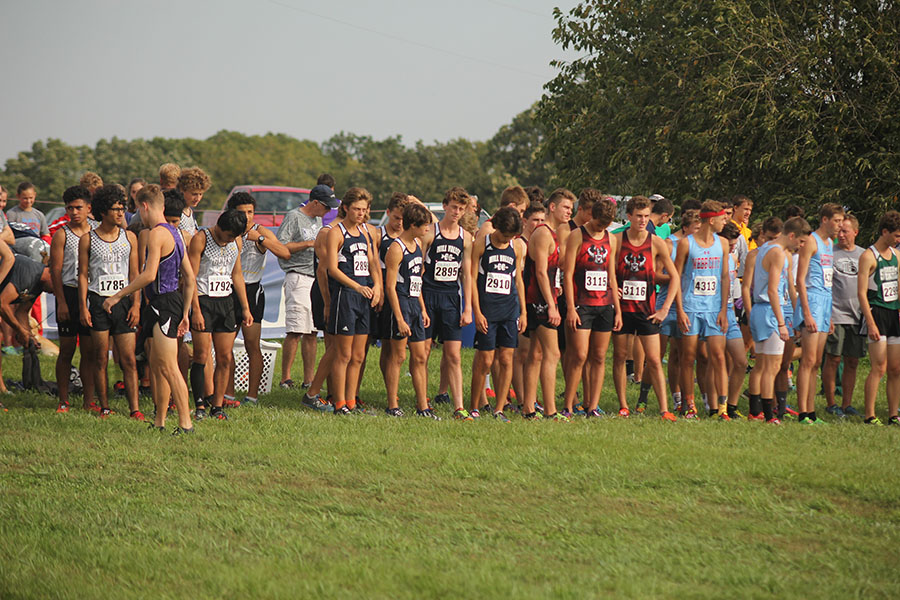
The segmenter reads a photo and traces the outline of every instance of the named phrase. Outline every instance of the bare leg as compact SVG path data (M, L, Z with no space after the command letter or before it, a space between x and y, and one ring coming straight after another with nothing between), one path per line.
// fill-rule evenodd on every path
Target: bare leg
M426 341L409 342L408 345L410 352L409 364L416 401L417 410L422 411L428 409L427 394L427 354L426 343L430 344L430 340Z
M399 396L398 398L400 372L403 364L406 359L407 345L407 338L400 339L391 339L386 342L390 347L389 355L390 359L385 375L385 382L387 397L387 408L391 409L399 407Z
M852 405L854 388L855 388L856 379L859 359L854 357L844 357L844 367L842 377L842 408L846 408Z
M138 377L135 355L135 341L136 335L133 333L126 333L113 336L114 345L118 348L118 353L123 374L123 380L125 387L126 397L129 405L129 409L131 413L139 410Z
M613 366L613 378L620 409L628 409L626 390L627 381L625 361L630 354L630 350L631 340L634 336L630 334L618 334L613 336L614 357Z
M444 392L449 389L453 404L454 410L464 408L463 393L463 386L461 362L461 341L445 341L443 344L441 362L441 378L443 382L446 378L446 386L442 383L439 392ZM425 340L426 347L431 345L431 340Z
M650 371L652 375L652 385L659 402L660 413L668 412L666 388L665 387L665 376L662 368L659 343L658 334L644 336L639 336L640 344L643 348L646 364L646 369Z
M281 383L291 379L291 371L296 354L301 334L297 333L287 333L283 342L282 355L282 368Z
M311 382L314 376L316 367L317 335L314 331L314 333L302 334L301 341L301 350L303 365L303 370L304 374L303 383L307 383Z
M605 377L605 366L606 356L610 341L611 336L611 332L592 332L590 336L587 373L590 380L589 391L590 389L590 397L586 396L585 411L588 412L598 408Z

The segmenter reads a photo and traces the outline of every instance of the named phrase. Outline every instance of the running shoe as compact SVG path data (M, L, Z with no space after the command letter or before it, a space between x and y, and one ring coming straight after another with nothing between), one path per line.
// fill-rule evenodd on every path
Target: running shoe
M339 408L334 408L333 414L336 416L345 416L353 414L350 408L345 405Z
M395 417L403 417L404 415L403 411L398 407L393 408L385 408L385 412L388 416Z
M505 416L505 415L502 411L498 411L493 413L493 417L497 420L503 423L509 423L511 422L509 418Z
M493 412L493 408L491 404L487 403L480 408L480 411L483 412L490 414Z
M676 400L674 400L673 411L676 412L681 413L682 411L682 401L680 398Z
M861 412L860 414L855 408L851 405L841 409L845 416L857 416L855 417L861 416Z
M676 416L671 412L667 411L661 414L661 419L667 421L674 422L678 421L677 420Z
M145 415L138 410L130 412L130 418L138 421L142 421L142 422L146 420Z
M647 402L645 401L639 400L636 406L635 411L639 414L643 414L646 410L647 406Z
M300 388L304 390L305 390L309 388L311 384L311 382L302 382Z
M630 415L630 410L626 407L624 408L620 408L618 412L618 416L624 418L628 418Z
M488 388L485 390L485 394L488 399L495 398L496 398L496 394L494 390L492 388Z
M692 408L691 407L683 416L683 418L689 420L698 420L699 416L696 410Z
M535 411L544 416L545 410L543 406L540 402L541 401L535 401Z
M878 417L870 417L866 419L865 418L864 423L869 425L882 426L883 424Z
M356 405L352 411L354 414L366 416L375 416L376 414L374 410L369 407L369 405L357 399Z
M638 383L638 382L634 374L635 373L631 373L627 375L627 382L633 384Z
M900 426L900 416L896 415L889 417L887 425L890 426Z
M150 431L156 433L160 433L165 432L165 427L160 426L156 426L155 423L150 422L148 426L148 431Z
M151 397L151 388L149 385L145 386L140 384L139 389L139 396L148 398Z
M292 389L296 388L294 383L291 379L287 379L287 380L280 382L279 387L282 389Z
M173 431L172 436L189 435L195 433L195 427L188 428L176 427Z
M517 398L514 390L512 389L510 389L508 393L508 398L511 400L516 400Z
M319 395L311 397L304 393L302 403L306 406L314 410L321 412L334 412L334 407L330 403L323 401Z
M210 410L209 415L211 418L215 418L219 420L226 420L229 418L225 412L223 407L212 407Z
M780 425L783 423L776 417L772 417L774 418L769 419L766 423L774 425Z
M440 393L435 396L433 400L434 404L450 404L451 400L448 393Z
M586 418L599 418L605 416L605 414L602 410L598 408L599 409L594 409L586 413Z
M201 421L206 419L208 415L206 409L205 405L202 406L195 409L194 416L195 421Z
M765 421L765 417L763 413L760 413L755 415L751 413L748 417L748 420L753 421Z
M471 419L476 420L480 418L480 410L476 409L468 412L469 415Z
M110 416L111 415L116 414L114 413L116 412L109 408L102 408L99 414L98 415L99 418L104 419Z
M717 419L720 421L730 421L732 420L726 412L720 412L722 413L717 413Z
M826 412L837 417L845 417L843 410L839 406L835 404L836 405L826 406Z
M573 416L573 413L567 409L563 409L562 411L557 414L559 414L566 418L570 420Z
M258 398L244 397L240 402L240 406L258 406L259 404Z
M798 422L802 425L814 425L816 421L814 421L808 417L805 417Z
M570 422L570 418L565 415L558 412L545 418L549 420L556 422Z
M84 410L91 412L100 413L101 409L101 407L94 402L93 401L86 407L84 407Z
M10 356L15 356L22 355L23 352L21 348L13 347L15 346L3 346L2 349L2 354Z
M540 413L536 411L529 414L524 414L523 417L526 421L536 421L541 420L545 417Z
M463 407L454 411L452 416L454 420L472 421L473 419L468 412Z
M580 416L585 416L586 414L586 410L585 410L582 402L580 402L575 405L574 410L574 414Z
M240 401L234 398L225 398L223 401L223 406L229 408L235 408L240 407L241 403Z
M115 383L113 388L115 393L119 396L124 396L125 394L125 386L124 382L120 380Z
M431 419L437 421L442 421L441 417L437 416L431 409L427 409L423 410L417 410L416 412L417 416Z
M70 406L68 402L60 401L56 410L57 413L68 413L70 409Z

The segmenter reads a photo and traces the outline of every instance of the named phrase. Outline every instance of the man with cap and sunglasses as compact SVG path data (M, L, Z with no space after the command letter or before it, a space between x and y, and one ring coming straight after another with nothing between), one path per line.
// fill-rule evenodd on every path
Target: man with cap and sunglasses
M322 226L322 217L330 210L339 206L340 200L336 198L332 187L320 183L311 190L309 202L287 213L277 233L278 240L286 246L291 255L288 259L279 259L279 264L285 272L283 288L285 303L285 319L286 335L283 347L281 387L291 389L294 385L290 375L299 342L303 363L303 387L307 386L312 381L316 366L316 333L313 323L310 290L315 279L313 246L318 232Z

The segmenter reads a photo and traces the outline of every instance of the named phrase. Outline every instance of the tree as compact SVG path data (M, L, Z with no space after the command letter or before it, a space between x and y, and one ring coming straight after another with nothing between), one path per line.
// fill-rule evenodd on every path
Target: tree
M497 133L487 142L488 161L499 165L515 180L525 186L534 185L545 188L549 185L553 171L553 165L543 154L544 130L543 124L537 117L537 103L531 107L515 116L509 124L501 126Z
M555 42L584 56L567 63L557 63L561 73L548 84L538 112L546 131L546 150L555 163L561 180L622 193L662 193L671 197L716 197L742 192L754 199L758 213L777 213L787 203L800 203L812 214L825 201L839 202L855 212L864 226L870 227L885 209L894 205L900 188L898 74L900 12L893 2L862 0L791 2L732 0L604 0L581 3L565 15L556 10Z

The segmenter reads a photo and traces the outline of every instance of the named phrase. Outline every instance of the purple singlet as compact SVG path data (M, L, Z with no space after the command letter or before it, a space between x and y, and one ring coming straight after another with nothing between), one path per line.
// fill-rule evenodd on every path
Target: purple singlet
M166 256L160 258L156 279L146 288L147 296L151 298L178 290L180 266L185 253L184 243L180 232L174 227L166 223L158 223L157 227L165 227L171 234L175 243L173 251Z

